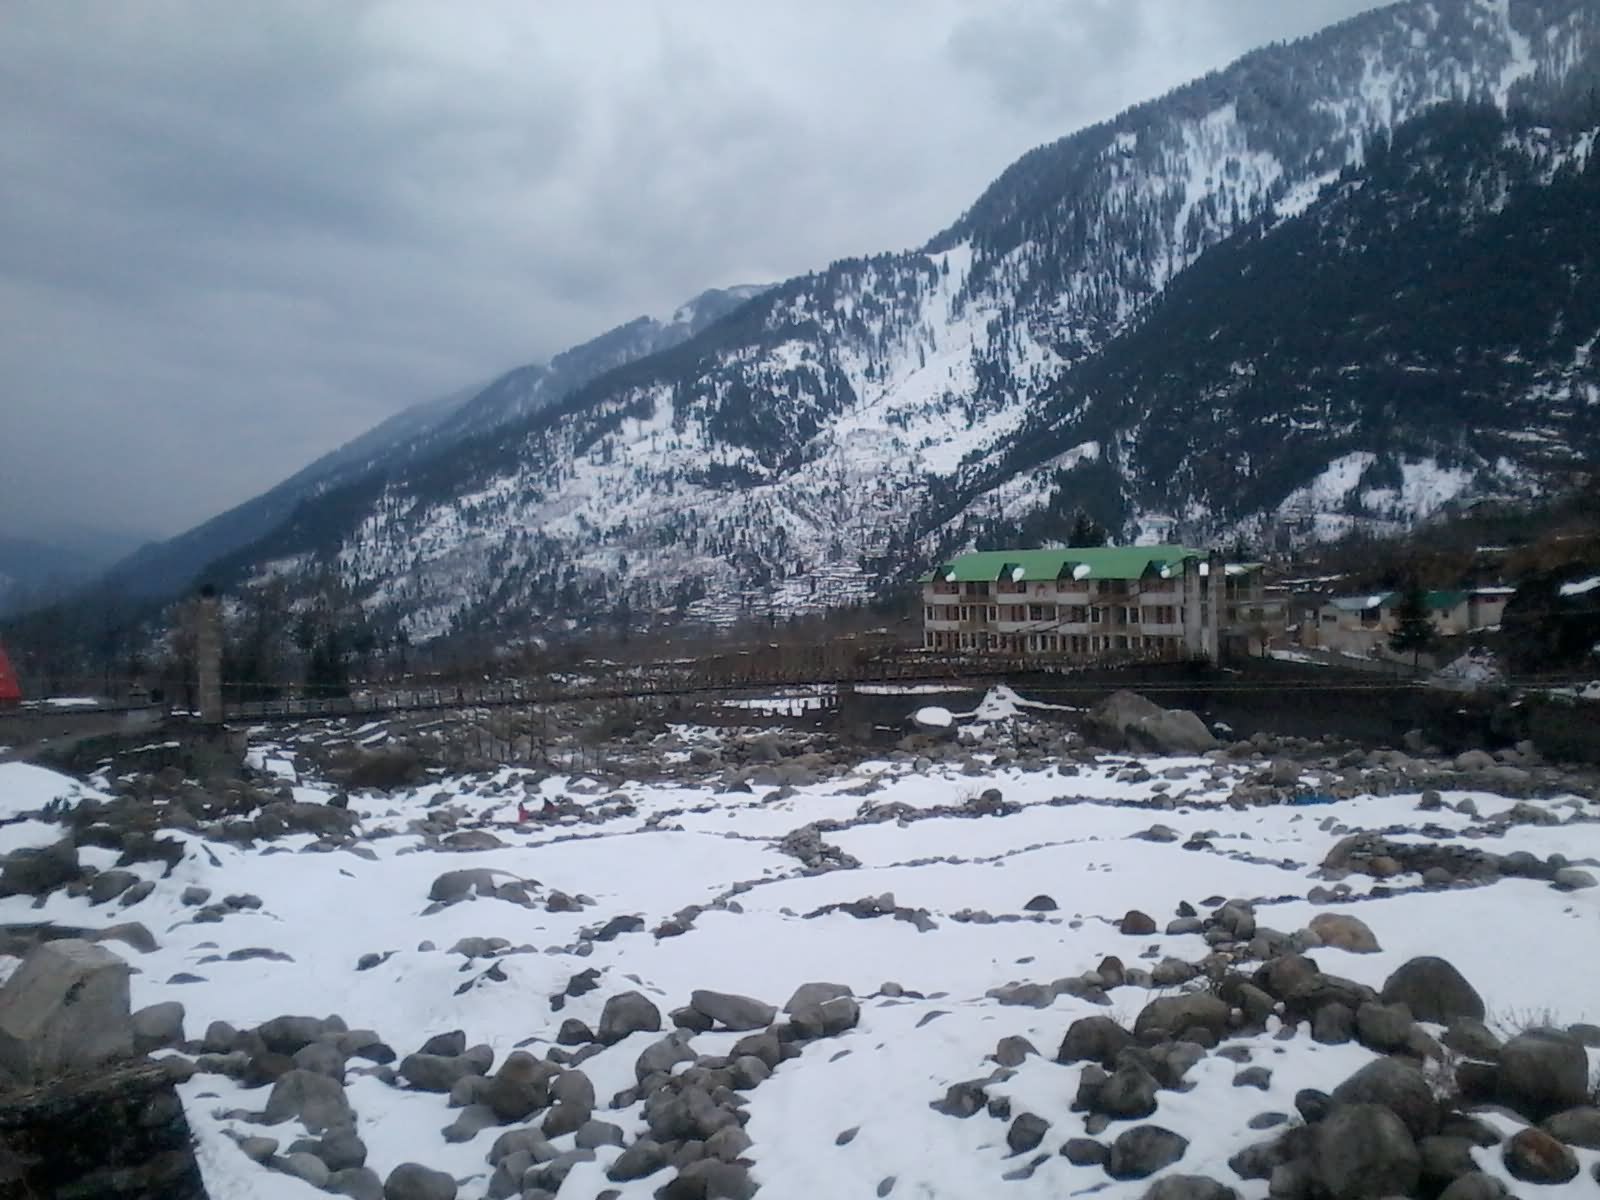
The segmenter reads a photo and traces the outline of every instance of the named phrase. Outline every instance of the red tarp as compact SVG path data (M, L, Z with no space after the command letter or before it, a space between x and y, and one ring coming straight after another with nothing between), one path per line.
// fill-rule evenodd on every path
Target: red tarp
M20 703L22 696L18 680L2 644L0 644L0 707L14 706Z

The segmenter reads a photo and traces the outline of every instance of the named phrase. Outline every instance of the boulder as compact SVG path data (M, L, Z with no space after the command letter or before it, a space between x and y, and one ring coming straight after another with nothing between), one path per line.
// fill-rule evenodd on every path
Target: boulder
M729 1030L736 1031L750 1031L764 1029L773 1022L777 1013L776 1007L748 997L699 989L691 992L690 1007Z
M1013 1154L1022 1154L1037 1148L1049 1128L1049 1122L1033 1113L1022 1113L1014 1119L1007 1133L1007 1144Z
M668 1165L668 1150L649 1137L641 1137L619 1155L606 1170L606 1177L613 1182L626 1182L647 1177Z
M493 897L501 881L509 878L508 873L484 868L464 868L441 873L430 886L429 899L436 902L448 903L474 896Z
M1238 1195L1233 1189L1205 1176L1179 1174L1165 1176L1154 1184L1144 1193L1142 1200L1238 1200Z
M603 1045L612 1045L635 1031L656 1032L662 1028L661 1013L655 1004L638 991L628 991L610 997L605 1003L595 1036Z
M1157 1110L1158 1080L1136 1061L1125 1061L1099 1088L1094 1097L1093 1111L1117 1118L1139 1118L1149 1116Z
M291 1056L320 1038L325 1028L324 1021L316 1017L284 1015L271 1019L258 1026L256 1033L267 1050L277 1054Z
M1096 704L1088 713L1087 724L1099 737L1113 747L1158 753L1202 753L1217 747L1217 740L1195 714L1187 710L1161 708L1142 696L1123 690L1114 693Z
M1147 936L1155 934L1157 930L1156 924L1152 917L1139 910L1129 910L1119 922L1120 931L1125 935L1134 936Z
M1405 1123L1385 1106L1371 1103L1350 1103L1339 1106L1313 1129L1312 1174L1330 1200L1379 1200L1384 1197L1413 1195L1421 1174L1421 1156Z
M322 1138L315 1151L332 1173L364 1166L368 1150L361 1138L351 1129L341 1128L332 1131Z
M1501 1180L1482 1171L1475 1171L1457 1178L1440 1193L1439 1200L1500 1200L1508 1194L1507 1188Z
M1514 1178L1528 1183L1548 1185L1566 1183L1578 1176L1579 1164L1577 1157L1569 1147L1542 1130L1530 1127L1520 1131L1507 1142L1503 1152L1503 1161L1507 1170Z
M854 994L847 985L823 982L813 982L799 986L783 1007L783 1012L791 1014L840 997L850 997Z
M1366 924L1356 917L1346 914L1327 912L1314 916L1309 923L1309 930L1319 938L1321 944L1354 953L1375 953L1382 949L1375 936Z
M1381 992L1381 999L1384 1004L1405 1003L1415 1020L1447 1025L1458 1017L1468 1017L1481 1021L1486 1013L1483 999L1454 966L1442 958L1423 956L1409 960L1390 975Z
M152 1050L178 1045L184 1041L184 1025L185 1011L182 1002L166 1001L145 1007L132 1014L131 1019L135 1053L147 1053Z
M1069 1026L1056 1056L1057 1063L1069 1063L1087 1060L1097 1062L1108 1069L1112 1067L1119 1052L1134 1041L1134 1036L1109 1017L1097 1015L1078 1019Z
M48 847L17 849L0 861L0 897L15 895L42 896L79 878L82 872L76 846L68 837Z
M343 1088L338 1082L325 1075L298 1069L281 1074L274 1084L265 1109L265 1121L272 1125L289 1119L299 1119L312 1134L349 1125L353 1120L353 1114Z
M1535 1121L1589 1102L1588 1059L1582 1043L1570 1035L1556 1030L1540 1029L1519 1034L1502 1047L1499 1057L1498 1093L1502 1101Z
M483 1070L477 1061L465 1054L452 1056L416 1053L402 1059L397 1073L412 1087L421 1091L448 1093L460 1079L470 1075L482 1074Z
M129 1003L129 967L121 958L100 946L75 938L40 943L29 951L20 966L0 990L0 1073L20 1083L38 1082L62 1073L81 1070L132 1054L134 1035Z
M397 1166L386 1179L383 1192L384 1200L455 1200L457 1193L457 1184L453 1177L419 1164L408 1162Z
M1180 1135L1164 1127L1153 1125L1142 1125L1127 1130L1118 1136L1111 1146L1105 1170L1114 1179L1123 1180L1144 1178L1178 1161L1185 1155L1189 1142Z
M1435 1133L1439 1124L1438 1103L1426 1079L1419 1069L1394 1058L1377 1058L1360 1069L1335 1088L1332 1094L1334 1100L1343 1105L1378 1105L1387 1109L1402 1121L1413 1140Z
M1146 1005L1136 1019L1134 1033L1141 1039L1152 1030L1161 1029L1174 1036L1194 1027L1203 1028L1219 1038L1227 1034L1229 1027L1230 1007L1223 1001L1207 992L1189 992L1181 995L1157 999Z
M1585 1106L1566 1110L1551 1117L1544 1122L1542 1127L1547 1132L1569 1146L1600 1150L1600 1108Z
M1390 1005L1367 1003L1360 1006L1355 1015L1355 1030L1357 1038L1362 1044L1380 1053L1389 1053L1403 1050L1408 1046L1416 1028L1406 1007L1400 1004Z

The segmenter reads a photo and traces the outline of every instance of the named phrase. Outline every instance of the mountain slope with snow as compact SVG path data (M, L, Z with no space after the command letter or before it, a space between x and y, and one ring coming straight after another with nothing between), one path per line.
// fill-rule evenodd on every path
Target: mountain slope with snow
M953 225L920 250L845 261L776 286L674 347L620 366L490 432L309 505L267 538L215 567L222 580L313 579L335 570L379 620L403 624L414 637L563 616L594 619L652 610L715 620L857 600L945 544L954 530L1002 529L1032 513L1063 517L1059 477L1067 473L1083 506L1109 490L1125 510L1124 535L1138 533L1154 486L1167 487L1162 510L1203 536L1243 518L1180 471L1138 473L1133 450L1182 417L1155 404L1114 422L1069 412L1071 380L1157 311L1156 301L1243 230L1319 206L1325 186L1362 160L1371 141L1445 101L1573 113L1597 77L1600 13L1574 0L1420 0L1373 12L1292 45L1270 47L1164 97L1022 157ZM1368 482L1400 519L1416 515L1445 476ZM1297 486L1266 449L1252 470ZM1263 512L1284 502L1267 487L1255 499ZM1222 445L1192 444L1194 456L1226 453ZM1352 450L1330 444L1324 468ZM1049 439L1036 437L1043 414L1052 420Z

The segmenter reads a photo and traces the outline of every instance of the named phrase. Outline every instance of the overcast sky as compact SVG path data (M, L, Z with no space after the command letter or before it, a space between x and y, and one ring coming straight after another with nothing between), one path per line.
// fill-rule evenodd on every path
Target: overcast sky
M664 314L704 287L780 279L849 255L916 246L951 221L1018 155L1278 39L1294 37L1376 5L1369 0L667 0L651 3L521 0L0 0L0 533L50 533L69 522L171 535L252 496L398 409L548 355L641 313Z

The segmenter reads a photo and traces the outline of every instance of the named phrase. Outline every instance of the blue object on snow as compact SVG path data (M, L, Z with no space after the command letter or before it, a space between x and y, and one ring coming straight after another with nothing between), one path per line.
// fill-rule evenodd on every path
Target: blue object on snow
M1335 803L1335 797L1325 793L1309 792L1303 792L1290 797L1288 803L1295 806L1303 806L1322 805Z

